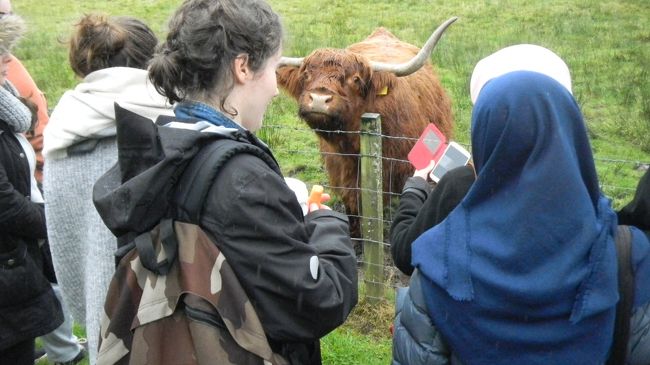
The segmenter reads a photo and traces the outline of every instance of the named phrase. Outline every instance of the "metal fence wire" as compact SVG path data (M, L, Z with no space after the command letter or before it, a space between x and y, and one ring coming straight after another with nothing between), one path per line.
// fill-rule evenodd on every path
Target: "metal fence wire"
M356 169L361 172L358 177L356 187L333 186L322 181L304 181L309 186L320 183L328 191L354 190L362 197L357 210L361 214L350 217L357 218L366 229L361 229L361 237L352 239L355 246L363 247L363 252L358 258L360 284L365 287L363 291L366 298L372 301L385 300L389 291L408 283L408 277L400 272L393 264L390 255L390 242L388 233L399 198L401 189L390 189L382 186L381 175L368 178L361 175L368 170L361 166ZM380 115L364 114L361 131L326 131L332 133L359 135L362 141L359 153L328 153L319 151L316 145L299 148L286 147L292 143L281 143L275 140L279 134L294 136L305 133L312 136L319 131L305 127L295 127L277 124L267 125L262 128L260 137L268 143L281 161L283 155L301 155L314 164L318 164L321 173L326 175L321 158L329 154L358 158L359 164L367 163L380 170L381 174L392 174L392 169L382 170L382 162L387 161L389 166L399 163L411 163L404 159L387 158L381 155L381 144L391 140L408 140L414 143L418 138L382 135L380 128ZM613 157L594 156L598 171L601 189L606 196L615 198L625 202L630 200L634 194L638 179L626 179L627 183L617 177L622 170L634 176L640 176L650 165L650 161L631 160ZM390 204L384 207L380 198L385 195L389 195ZM342 204L334 204L333 209L346 212ZM464 143L459 143L470 151L471 145ZM371 200L370 204L362 205L364 200ZM600 171L610 172L605 174Z

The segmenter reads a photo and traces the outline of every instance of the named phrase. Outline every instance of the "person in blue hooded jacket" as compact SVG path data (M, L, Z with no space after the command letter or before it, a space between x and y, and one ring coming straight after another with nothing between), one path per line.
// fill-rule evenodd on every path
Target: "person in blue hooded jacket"
M472 152L477 175L476 180L458 206L441 222L419 236L412 244L412 263L418 276L422 304L437 334L434 351L445 361L467 364L604 364L609 357L612 345L618 293L615 237L617 217L609 202L600 192L595 166L583 118L578 105L567 88L552 78L536 72L513 71L489 80L479 93L472 115ZM650 318L649 312L650 283L642 278L650 276L650 242L640 230L631 227L632 239L631 259L636 281L627 364L645 364L650 358ZM416 363L405 359L404 352L398 349L396 363Z
M390 232L391 254L395 266L406 275L412 275L413 269L411 262L411 246L414 240L425 231L444 220L447 216L460 202L476 179L474 167L470 164L451 170L441 178L434 188L428 182L428 176L435 165L431 165L415 172L404 185L398 209L392 222ZM572 82L569 68L562 58L550 49L534 44L516 44L501 49L480 60L476 65L471 76L469 92L472 104L474 104L484 85L492 79L512 71L523 70L538 72L553 78L566 88L569 92L572 92Z

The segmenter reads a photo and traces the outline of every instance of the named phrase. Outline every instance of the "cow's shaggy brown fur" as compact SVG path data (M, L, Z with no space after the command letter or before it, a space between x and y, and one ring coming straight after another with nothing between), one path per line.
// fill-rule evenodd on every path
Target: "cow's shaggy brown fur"
M383 28L379 28L363 41L342 49L318 49L306 58L300 68L289 66L281 67L277 72L279 84L299 102L299 115L319 135L320 147L333 191L340 196L351 219L351 232L354 237L359 237L358 217L359 211L359 157L359 133L339 133L331 131L359 131L361 115L367 112L380 113L382 121L382 134L388 136L417 138L429 122L435 123L446 136L451 137L453 126L451 103L429 61L419 70L409 76L398 77L388 72L372 72L368 60L383 62L398 63L409 61L420 49L402 41ZM383 138L383 177L384 191L399 193L405 181L414 172L409 162L400 162L393 159L405 160L415 141L396 138ZM315 94L328 96L327 111L314 111L310 103ZM388 95L379 95L386 86L388 90Z

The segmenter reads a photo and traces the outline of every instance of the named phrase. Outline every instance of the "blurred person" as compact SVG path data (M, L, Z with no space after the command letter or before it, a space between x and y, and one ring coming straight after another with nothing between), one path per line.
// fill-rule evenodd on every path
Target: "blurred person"
M48 233L54 266L64 301L77 321L85 326L91 365L95 363L104 298L114 269L114 252L117 247L115 238L103 223L92 204L92 187L97 178L117 160L115 129L114 102L118 102L126 108L151 117L172 112L164 100L147 81L147 65L153 54L157 40L150 28L138 19L127 17L111 17L90 13L80 19L69 42L69 60L71 68L82 81L72 90L66 91L54 109L44 133L44 153L45 163L43 187L46 198L45 210L48 218Z
M79 342L83 343L86 339L80 339L73 335L73 321L69 312L62 300L60 289L57 284L55 274L51 268L51 257L48 253L45 257L46 266L49 270L48 279L52 284L55 293L62 306L64 318L64 323L48 334L41 336L43 347L35 350L35 359L42 359L46 357L55 364L75 364L85 357L85 350ZM16 89L20 96L35 104L37 108L37 120L35 126L25 133L27 138L34 150L36 157L36 167L34 173L39 189L42 185L43 158L41 153L43 141L43 130L49 120L47 102L44 95L37 86L28 72L20 61L12 54L8 63L7 78ZM0 14L12 14L11 2L7 0L0 0Z
M20 95L34 103L38 107L36 127L26 133L27 138L34 149L36 154L36 169L35 176L38 183L42 185L43 163L42 151L43 143L43 131L49 120L47 101L44 94L38 87L29 73L18 58L11 54L11 60L9 63L9 68L7 78L16 88Z
M8 73L7 78L14 86L18 91L19 95L31 101L38 107L37 116L37 124L32 130L27 132L26 135L35 151L37 160L35 176L39 185L42 184L43 158L42 153L43 137L42 133L49 119L47 102L44 94L38 87L27 70L16 56L11 54L11 60L8 65ZM13 14L10 0L0 0L0 14Z
M260 322L273 355L266 353L269 357L281 358L278 363L321 364L320 339L344 322L357 301L357 282L356 261L349 234L349 223L346 216L319 203L309 204L309 212L305 215L294 193L284 180L273 154L253 133L260 129L266 109L278 92L275 70L281 59L283 30L278 15L263 0L186 0L170 19L167 39L161 45L149 68L150 79L158 91L175 105L175 118L183 127L202 131L191 135L197 137L212 130L233 133L238 137L229 140L243 150L253 150L257 153L239 153L228 158L213 181L203 202L199 225L218 247L244 290ZM169 204L172 211L179 209L171 198L150 187L143 197L132 189L173 184L147 169L114 189L101 179L95 186L95 202L104 220L115 233L150 231L166 214L151 208L153 204ZM251 357L244 344L227 345L233 343L229 328L208 325L202 327L206 336L195 340L202 344L213 339L222 339L207 356L215 363L225 362L231 357L239 363L262 363L261 355ZM146 333L135 327L132 351L156 355L175 345L173 338L156 338L156 347L152 349ZM119 344L121 334L105 331L99 356L106 347L107 362L128 361L123 355L112 357L109 349ZM136 171L142 163L141 157L120 152L120 171ZM215 320L219 322L233 317L248 321L243 305L239 311ZM116 314L139 310L138 303L116 308ZM185 311L172 311L186 319L188 303ZM126 194L130 197L115 205L111 204ZM211 277L210 268L198 277ZM147 199L147 195L158 196L157 202ZM161 126L159 132L175 126ZM153 212L143 216L142 211Z
M34 360L34 342L36 337L49 333L63 322L62 309L44 272L46 225L43 201L34 176L36 161L34 151L24 135L36 122L36 106L18 96L18 92L7 79L11 48L24 32L24 23L17 15L1 14L0 19L0 202L0 357L4 362L17 365L32 364Z

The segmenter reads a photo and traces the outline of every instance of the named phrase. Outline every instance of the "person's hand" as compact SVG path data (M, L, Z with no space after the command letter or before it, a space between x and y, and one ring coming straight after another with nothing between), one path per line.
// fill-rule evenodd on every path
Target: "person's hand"
M415 170L415 171L413 175L415 177L420 177L426 181L427 181L430 173L432 171L435 166L436 162L432 159L429 164L424 168L419 170Z
M330 200L331 196L327 193L322 193L321 196L320 203L313 202L309 204L308 208L308 212L312 212L321 209L331 210L331 208L323 204L324 203Z

